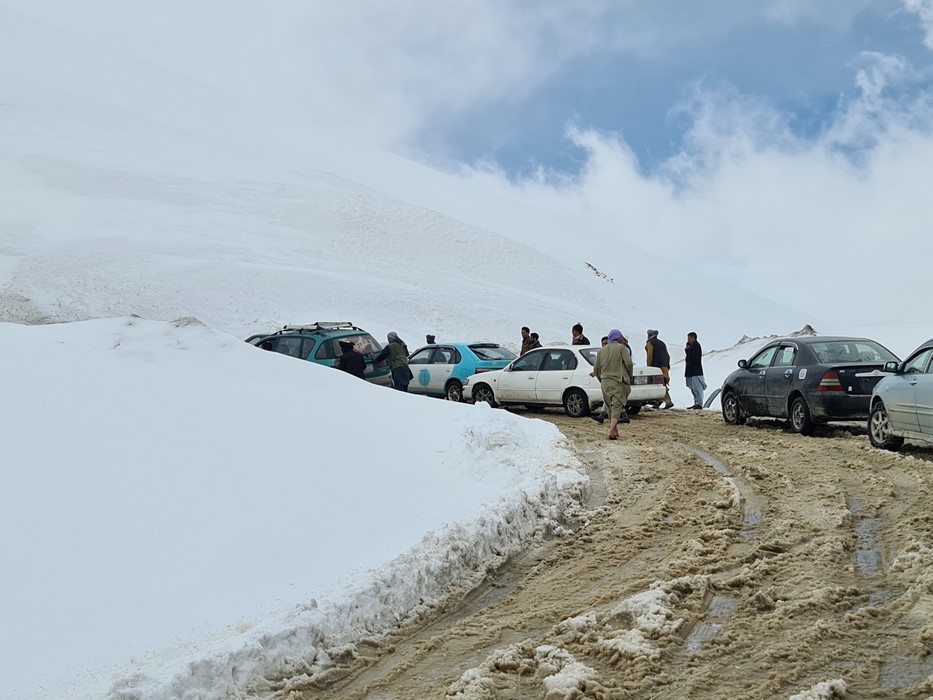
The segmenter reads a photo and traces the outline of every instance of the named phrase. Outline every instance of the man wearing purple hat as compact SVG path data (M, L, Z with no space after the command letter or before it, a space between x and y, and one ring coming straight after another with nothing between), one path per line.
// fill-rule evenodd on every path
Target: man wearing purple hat
M624 336L617 328L608 333L608 344L599 350L596 358L593 374L599 380L610 421L608 440L618 440L618 423L625 410L630 389L633 366L630 354L622 343Z

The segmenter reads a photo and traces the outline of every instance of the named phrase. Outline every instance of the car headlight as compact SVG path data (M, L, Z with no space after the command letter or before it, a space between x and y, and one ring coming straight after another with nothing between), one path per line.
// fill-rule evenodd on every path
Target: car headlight
M469 385L470 384L470 380L469 378L465 378L463 382L463 387L465 387Z

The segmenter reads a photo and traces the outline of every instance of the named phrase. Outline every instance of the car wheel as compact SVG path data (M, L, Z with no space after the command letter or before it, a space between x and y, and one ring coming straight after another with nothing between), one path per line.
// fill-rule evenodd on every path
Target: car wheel
M872 406L868 423L868 432L870 441L872 445L880 449L895 450L899 449L903 445L904 439L891 434L891 424L884 405L882 401L878 401Z
M565 411L568 416L576 418L584 416L589 414L589 400L585 392L579 389L572 389L566 393L563 403Z
M497 405L494 394L490 386L486 384L478 384L473 390L472 394L474 402L478 403L482 402L487 403L492 407L496 407Z
M463 400L463 391L462 384L457 380L452 380L447 384L446 397L448 401L459 402Z
M792 402L790 413L791 425L796 432L802 435L812 435L814 426L808 405L804 397L798 396Z
M723 396L721 404L723 419L727 424L736 425L741 425L745 423L747 418L740 406L737 396L734 391L730 390Z
M629 404L626 409L627 415L632 416L637 415L640 411L643 404Z

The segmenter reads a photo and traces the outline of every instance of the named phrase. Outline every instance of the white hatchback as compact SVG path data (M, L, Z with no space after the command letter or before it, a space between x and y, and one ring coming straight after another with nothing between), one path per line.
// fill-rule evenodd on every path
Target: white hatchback
M486 402L492 405L563 406L567 415L574 417L585 416L603 403L599 380L590 376L599 347L587 346L550 346L535 349L516 359L504 369L472 375L464 383L463 394L477 402ZM661 369L635 365L631 391L627 406L628 413L634 415L645 404L664 400L665 390Z

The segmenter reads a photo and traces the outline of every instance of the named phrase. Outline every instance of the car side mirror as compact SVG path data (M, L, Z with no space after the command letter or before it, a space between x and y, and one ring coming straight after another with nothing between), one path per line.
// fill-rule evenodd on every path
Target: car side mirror
M898 372L899 366L897 362L893 361L887 361L884 366L884 372L896 373Z
M748 364L746 360L741 358L738 362L738 367L744 369L746 369Z

